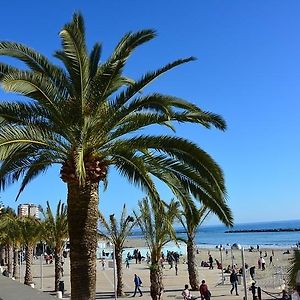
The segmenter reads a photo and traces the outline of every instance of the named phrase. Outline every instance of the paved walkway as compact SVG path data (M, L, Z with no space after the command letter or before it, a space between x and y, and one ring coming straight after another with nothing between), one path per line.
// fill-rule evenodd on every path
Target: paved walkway
M36 289L34 289L21 283L15 281L11 279L4 276L0 275L0 300L51 300L55 299L51 296Z
M54 264L49 265L43 264L41 269L40 260L36 260L33 266L34 279L36 288L33 289L13 280L1 276L0 287L0 300L45 300L54 299L54 297L46 294L53 294L54 278ZM242 300L244 296L244 292L242 284L238 286L239 292L239 296L231 295L230 290L231 286L227 277L223 286L221 283L221 271L216 269L210 270L206 268L199 268L200 278L205 278L212 293L212 299L233 300ZM165 291L163 297L165 299L182 299L181 292L185 284L189 282L188 279L187 265L182 263L178 265L178 275L176 276L174 268L170 269L166 266L163 279L165 287ZM133 277L136 272L140 276L143 282L143 295L142 299L146 300L151 299L150 294L150 289L149 270L145 262L141 264L132 263L129 268L123 268L124 277L124 289L126 296L122 299L132 297L134 288ZM110 299L114 298L113 289L114 285L113 274L113 269L109 268L108 263L103 271L100 260L98 261L97 270L97 299ZM64 299L70 299L70 282L69 261L66 260L64 268L64 279L65 290ZM198 290L191 294L196 297L200 296ZM248 300L252 299L252 296L248 290ZM271 299L263 294L263 299ZM41 281L41 273L44 275Z

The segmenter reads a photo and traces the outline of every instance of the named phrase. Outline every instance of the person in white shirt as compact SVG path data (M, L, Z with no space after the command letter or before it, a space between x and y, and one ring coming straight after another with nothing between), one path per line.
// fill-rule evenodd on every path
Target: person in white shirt
M186 283L184 290L182 292L183 300L188 300L192 299L191 293L190 292L188 288L188 286Z

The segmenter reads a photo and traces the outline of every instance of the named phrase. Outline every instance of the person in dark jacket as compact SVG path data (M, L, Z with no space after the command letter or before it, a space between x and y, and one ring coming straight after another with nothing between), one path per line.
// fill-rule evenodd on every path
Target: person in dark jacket
M210 290L209 292L208 287L206 283L205 284L205 280L202 280L202 284L201 284L199 289L200 293L201 300L210 300L210 295L211 297Z
M137 291L139 291L141 297L142 296L143 296L142 292L140 288L140 287L142 283L141 279L140 278L137 274L134 274L134 280L133 280L135 284L135 290L133 296L134 298L135 296Z
M230 291L231 295L235 289L236 295L238 295L237 285L238 283L238 277L236 272L235 269L233 269L231 274L230 277L230 282L232 286L231 290Z

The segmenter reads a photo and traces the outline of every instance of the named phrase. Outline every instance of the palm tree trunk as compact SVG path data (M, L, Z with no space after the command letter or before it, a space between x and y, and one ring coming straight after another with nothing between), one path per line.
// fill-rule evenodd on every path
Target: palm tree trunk
M10 243L7 248L8 252L8 266L7 271L8 269L9 276L12 276L13 268L13 247Z
M97 238L98 204L98 182L94 183L87 181L84 185L80 186L76 183L68 183L68 226L70 242L71 281L71 296L72 300L94 300L96 291L96 260Z
M7 265L8 263L8 249L7 245L5 245L4 250L4 265Z
M27 245L25 249L25 261L26 265L25 272L24 284L29 285L32 283L33 283L33 278L31 270L31 266L33 261L33 246L31 245Z
M115 248L116 263L117 279L117 295L120 296L124 295L123 288L123 283L122 276L123 278L122 265L122 253L119 248Z
M13 272L12 276L15 278L19 278L18 269L18 263L19 265L18 258L19 258L18 255L18 250L15 246L14 248L13 257Z
M196 260L195 253L195 246L194 241L193 239L189 237L187 243L187 254L188 268L189 280L191 288L193 291L199 290L199 275L198 273Z
M55 250L54 256L55 264L55 281L54 285L55 287L55 291L58 291L59 289L59 282L61 281L62 275L62 266L61 251L59 251Z
M150 294L152 299L155 300L161 299L162 297L163 292L164 288L162 279L163 275L162 270L159 264L160 263L155 262L153 263L152 261L150 268Z
M3 266L4 266L5 262L5 246L1 245L0 248L0 265Z

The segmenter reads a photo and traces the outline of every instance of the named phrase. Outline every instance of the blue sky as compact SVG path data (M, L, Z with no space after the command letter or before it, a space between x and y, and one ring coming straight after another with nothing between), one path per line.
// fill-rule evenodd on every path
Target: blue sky
M191 139L212 155L224 170L228 192L228 202L233 212L236 223L275 220L299 219L300 119L300 1L263 1L259 0L239 1L214 0L206 1L142 1L138 0L116 1L32 1L6 1L1 4L1 16L0 39L22 42L51 57L52 53L61 46L58 33L62 26L70 20L74 11L80 11L85 16L88 45L100 40L104 47L103 58L107 57L124 33L147 28L157 29L158 37L137 50L130 59L126 71L129 76L137 78L147 71L155 69L175 59L192 55L199 60L180 67L159 78L147 91L157 91L182 97L199 105L202 109L221 114L228 122L228 131L222 132L190 126L179 126L177 134ZM32 182L23 193L18 202L14 201L18 185L11 186L0 195L4 204L16 208L19 203L36 203L44 206L48 199L54 206L59 199L66 200L66 188L59 178L59 167L54 167L48 173ZM100 208L106 215L118 212L126 202L129 212L144 195L111 171L108 190L100 192ZM13 99L17 97L0 92L0 99ZM161 195L167 199L172 196L161 186ZM210 218L209 224L217 223L216 218Z

